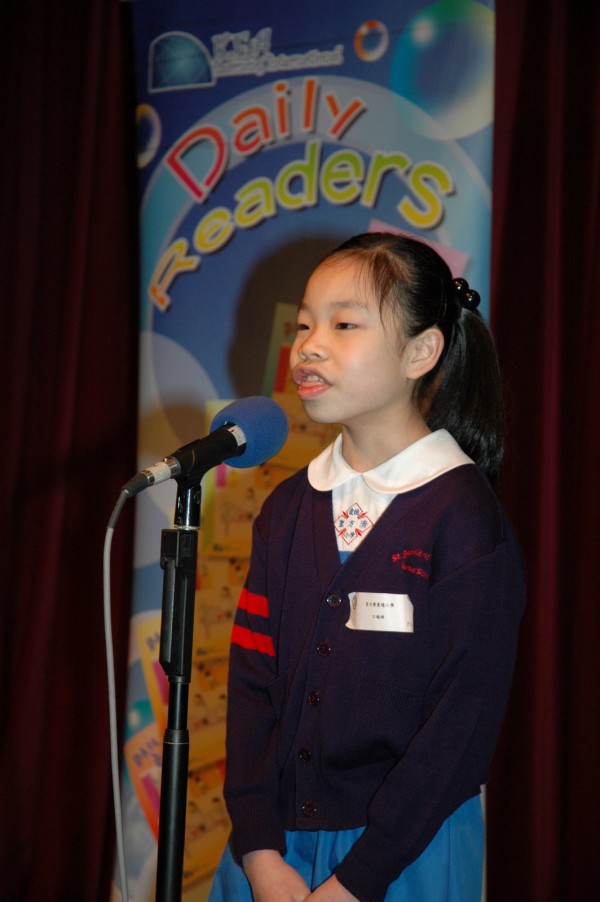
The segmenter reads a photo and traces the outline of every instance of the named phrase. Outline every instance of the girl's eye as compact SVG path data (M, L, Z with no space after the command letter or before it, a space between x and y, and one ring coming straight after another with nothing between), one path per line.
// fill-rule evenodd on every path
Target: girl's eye
M296 331L299 332L305 330L309 328L307 324L301 323L297 323L296 326Z
M352 323L343 322L336 324L336 329L341 330L349 330L357 328L356 324Z

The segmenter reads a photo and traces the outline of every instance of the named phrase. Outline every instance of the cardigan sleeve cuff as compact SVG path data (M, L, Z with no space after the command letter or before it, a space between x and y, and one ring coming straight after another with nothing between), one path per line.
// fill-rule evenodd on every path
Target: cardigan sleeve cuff
M265 849L273 849L283 855L286 851L285 833L281 825L279 815L273 812L271 808L262 808L258 802L247 801L243 807L230 813L233 824L230 843L233 855L239 865L242 857L249 852Z
M397 875L391 876L381 869L374 867L373 863L363 860L353 849L349 854L335 869L336 876L345 889L362 902L383 902L389 887Z
M377 825L372 823L365 830L335 870L336 877L349 892L362 902L383 902L390 886L411 862L411 858L407 856L386 830L379 829Z

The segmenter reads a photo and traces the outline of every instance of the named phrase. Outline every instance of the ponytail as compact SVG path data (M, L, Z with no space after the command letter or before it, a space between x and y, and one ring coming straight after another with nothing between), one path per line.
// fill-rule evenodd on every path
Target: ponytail
M327 257L348 257L363 263L367 277L379 299L380 309L389 308L399 316L405 337L411 338L432 327L439 327L444 337L444 349L437 364L418 384L416 399L430 430L446 429L463 449L494 483L503 457L505 426L502 387L497 355L491 334L477 309L479 296L464 279L454 279L446 263L431 247L416 239L385 233L368 233L349 239Z
M427 375L418 388L418 395L428 427L432 430L446 428L462 448L495 483L504 453L505 421L501 379L495 347L490 332L477 310L463 309L453 326L449 343L435 373Z

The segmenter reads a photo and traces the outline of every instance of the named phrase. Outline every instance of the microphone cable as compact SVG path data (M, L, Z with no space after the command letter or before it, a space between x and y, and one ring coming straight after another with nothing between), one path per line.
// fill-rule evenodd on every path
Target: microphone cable
M109 520L105 537L103 560L103 595L104 623L108 687L111 769L116 836L116 846L121 889L122 902L129 902L124 842L120 782L117 705L116 698L114 656L112 627L110 578L111 568L110 564L112 540L117 522L129 495L126 491L122 490Z

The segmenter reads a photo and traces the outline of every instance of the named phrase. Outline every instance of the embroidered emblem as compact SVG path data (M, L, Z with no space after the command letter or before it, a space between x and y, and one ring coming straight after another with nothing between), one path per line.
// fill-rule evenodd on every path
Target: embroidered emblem
M368 529L373 526L373 522L368 515L366 511L363 511L359 504L356 502L346 510L341 512L336 518L334 522L334 527L338 536L340 536L347 545L352 544L356 539L361 538Z
M402 569L428 580L429 578L429 573L421 567L417 567L412 565L407 562L406 558L415 558L423 560L427 566L431 558L431 554L419 549L406 549L401 552L397 552L392 555L391 559L393 563L399 563Z

